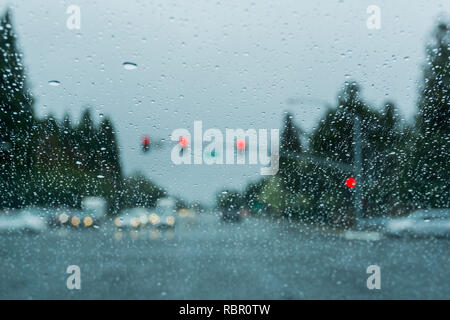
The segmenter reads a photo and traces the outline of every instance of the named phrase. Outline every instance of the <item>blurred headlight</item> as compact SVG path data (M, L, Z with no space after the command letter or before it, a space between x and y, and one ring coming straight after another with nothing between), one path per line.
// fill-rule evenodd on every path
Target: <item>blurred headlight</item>
M83 221L84 225L87 227L91 226L93 223L93 219L90 217L88 216L84 218Z
M73 218L72 216L71 223L73 226L77 226L79 225L81 221L80 218L79 218L76 216L74 216Z
M59 215L58 218L59 222L63 224L68 222L69 218L69 215L65 214L67 213L63 213Z
M405 220L400 220L396 221L392 221L386 226L392 231L401 231L405 229L410 227L412 225L411 221Z
M152 225L155 225L159 223L160 222L160 218L157 214L153 213L152 212L149 216L149 220Z
M143 215L139 217L140 224L145 225L148 221L147 216L145 215Z
M171 226L175 224L175 218L172 216L167 216L165 220L167 224Z
M122 218L118 217L114 219L114 223L117 227L121 227L123 225L123 221Z
M180 209L179 212L179 216L183 218L187 216L188 214L188 210L186 209Z
M135 218L131 218L130 222L131 226L137 228L140 224L140 220L138 218L134 217Z

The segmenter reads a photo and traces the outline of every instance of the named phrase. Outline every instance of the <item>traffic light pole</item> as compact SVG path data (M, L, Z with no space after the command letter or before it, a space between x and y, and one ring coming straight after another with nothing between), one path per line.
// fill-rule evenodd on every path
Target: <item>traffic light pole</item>
M356 216L355 218L356 222L356 226L358 229L360 224L359 222L363 215L363 205L362 201L363 191L363 186L362 161L362 150L361 127L360 119L356 115L354 122L354 130L353 134L354 146L354 174L356 178L357 183L355 187L354 194L354 204L356 212Z
M362 201L363 191L363 186L362 153L361 123L359 117L355 117L353 129L353 145L354 161L353 165L329 160L312 155L302 154L281 153L280 155L289 159L305 161L327 167L346 172L354 175L357 182L354 191L353 200L356 213L355 220L357 229L360 225L359 222L363 215L363 205Z

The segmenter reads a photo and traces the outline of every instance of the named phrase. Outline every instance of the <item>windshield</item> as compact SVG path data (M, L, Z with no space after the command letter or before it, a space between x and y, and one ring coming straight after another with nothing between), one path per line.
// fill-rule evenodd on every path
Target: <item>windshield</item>
M62 1L0 1L0 299L337 299L450 299L449 283L450 131L450 1L384 1L373 2L340 0L297 1L247 0ZM417 227L414 218L439 221ZM20 218L23 212L40 219Z

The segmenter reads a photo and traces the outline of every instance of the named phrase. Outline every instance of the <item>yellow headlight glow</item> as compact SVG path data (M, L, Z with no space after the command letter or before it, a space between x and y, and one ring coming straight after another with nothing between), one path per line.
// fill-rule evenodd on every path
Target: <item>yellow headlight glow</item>
M147 224L148 220L146 215L142 215L139 217L140 223L140 224L144 225Z
M84 218L83 221L84 225L87 227L91 226L93 223L93 219L90 217L88 216Z
M179 212L179 216L183 218L186 217L187 217L188 213L189 213L187 209L180 209Z
M122 218L118 217L114 219L114 223L117 227L121 227L123 225L123 221Z
M159 223L160 222L160 218L157 214L153 213L152 212L149 216L149 220L152 225L155 225Z
M139 218L134 218L136 217L132 218L131 218L130 222L131 226L137 228L140 224L140 222Z
M175 218L172 216L167 216L165 220L168 225L173 226L175 223Z
M69 218L69 215L65 214L67 213L63 213L61 214L60 214L58 218L60 222L61 223L63 224L68 222Z
M77 227L80 223L81 221L79 217L75 216L73 218L72 216L71 223L72 225Z

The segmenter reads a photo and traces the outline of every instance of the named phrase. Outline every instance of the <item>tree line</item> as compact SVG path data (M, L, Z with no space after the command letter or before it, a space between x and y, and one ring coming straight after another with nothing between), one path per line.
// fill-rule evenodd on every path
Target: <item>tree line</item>
M345 181L351 173L320 165L316 163L293 159L282 154L306 154L326 160L352 165L354 161L354 133L355 117L360 118L362 142L362 203L364 216L402 215L418 208L446 208L450 207L450 54L450 27L448 23L441 22L435 28L432 40L426 48L426 56L414 123L408 123L400 118L396 105L391 101L386 101L381 110L369 105L362 97L361 88L355 80L346 82L337 97L336 106L328 109L306 139L301 139L305 132L296 124L292 113L286 113L281 130L281 152L279 173L248 184L244 191L236 190L224 190L217 194L216 203L219 210L249 210L254 213L267 212L283 216L327 223L350 225L355 221L354 189L346 188Z
M111 213L116 213L123 208L136 206L153 207L156 203L157 199L166 195L166 191L159 187L143 176L138 174L132 177L125 177L122 172L118 144L113 123L108 117L102 117L99 125L94 122L89 108L84 111L78 124L73 123L68 114L60 122L50 115L42 119L36 117L33 110L33 97L27 83L27 79L22 61L23 57L17 46L17 37L12 25L10 12L8 9L0 19L0 69L1 73L0 88L0 208L19 208L32 205L41 206L58 206L79 207L84 196L100 196L106 199Z

